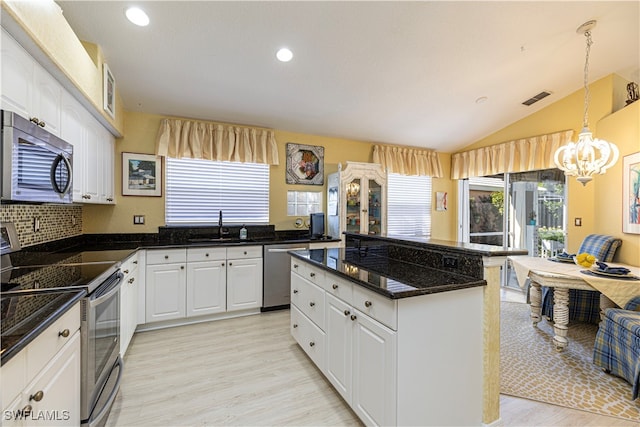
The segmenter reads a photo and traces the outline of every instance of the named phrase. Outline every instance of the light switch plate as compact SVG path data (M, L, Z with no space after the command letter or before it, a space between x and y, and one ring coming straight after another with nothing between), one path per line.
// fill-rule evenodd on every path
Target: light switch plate
M133 218L133 223L137 225L141 225L145 223L145 216L143 215L134 215Z

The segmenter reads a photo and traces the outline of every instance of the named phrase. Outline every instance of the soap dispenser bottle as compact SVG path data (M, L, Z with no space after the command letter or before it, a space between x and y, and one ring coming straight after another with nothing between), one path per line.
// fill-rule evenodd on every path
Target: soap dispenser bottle
M244 224L240 230L239 235L240 240L246 240L247 238L247 230Z

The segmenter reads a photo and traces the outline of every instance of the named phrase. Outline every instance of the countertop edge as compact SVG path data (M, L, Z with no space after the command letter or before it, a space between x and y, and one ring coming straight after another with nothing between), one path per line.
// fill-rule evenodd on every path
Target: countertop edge
M86 295L86 289L79 289L77 290L68 290L56 292L54 293L74 293L77 294L57 308L55 312L50 315L29 332L27 333L10 348L3 352L0 356L0 366L4 365L13 357L21 351L34 340L47 328L74 306L82 298Z
M390 299L395 300L417 296L446 292L476 287L487 286L486 280L481 279L459 284L451 284L418 289L393 293L387 292L364 281L359 280L334 269L329 268L323 264L308 258L294 251L289 251L290 255L328 272L336 275L364 288L368 289L378 294L386 297Z

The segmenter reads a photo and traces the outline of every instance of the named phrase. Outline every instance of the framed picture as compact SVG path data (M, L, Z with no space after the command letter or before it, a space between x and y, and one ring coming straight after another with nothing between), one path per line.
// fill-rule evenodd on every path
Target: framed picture
M111 117L115 119L115 81L114 77L106 63L103 63L103 108Z
M122 152L122 192L123 196L161 196L162 182L162 160L160 156L146 154L130 153Z
M436 210L439 211L446 211L447 209L447 192L436 192Z
M303 145L292 143L286 143L287 154L286 159L286 184L293 184L323 185L324 181L324 147L320 146Z
M623 233L640 234L640 152L624 156L623 167Z

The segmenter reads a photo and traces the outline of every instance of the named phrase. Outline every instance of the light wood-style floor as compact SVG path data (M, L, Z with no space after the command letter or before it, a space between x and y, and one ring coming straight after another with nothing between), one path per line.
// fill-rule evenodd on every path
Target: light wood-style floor
M125 359L125 369L121 389L108 419L107 426L236 426L288 425L341 426L362 425L355 415L289 335L289 310L135 334ZM505 426L639 426L631 422L502 395L501 400L501 417ZM503 298L520 298L517 294L503 292Z

